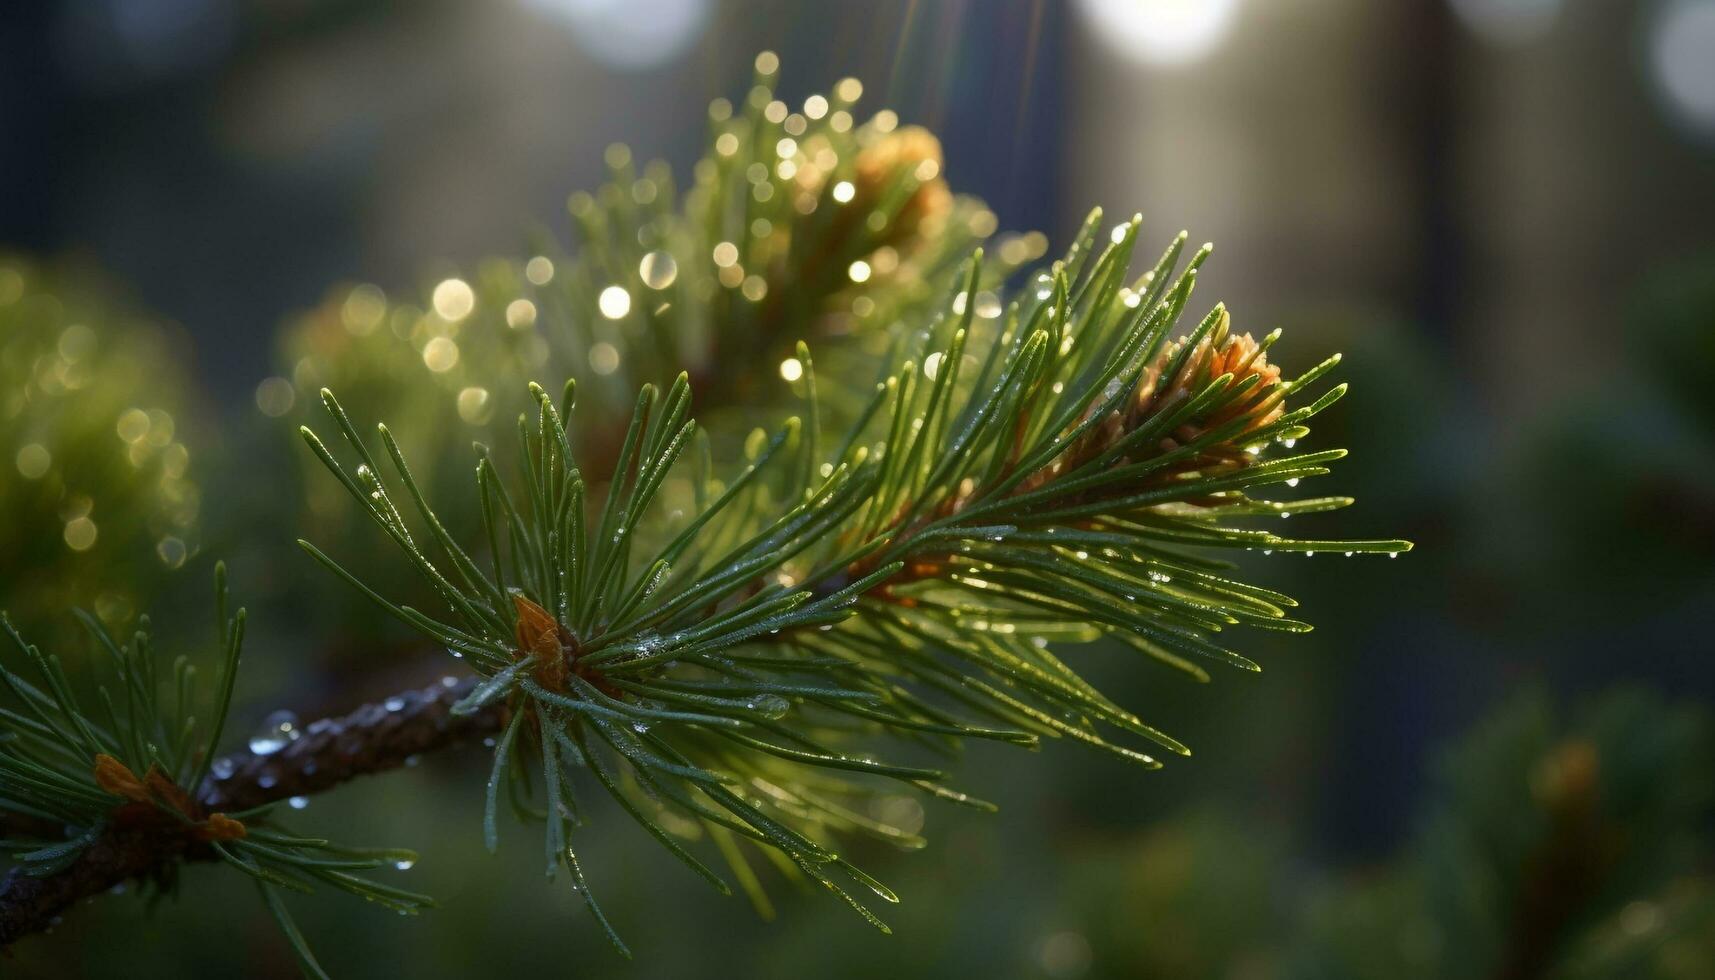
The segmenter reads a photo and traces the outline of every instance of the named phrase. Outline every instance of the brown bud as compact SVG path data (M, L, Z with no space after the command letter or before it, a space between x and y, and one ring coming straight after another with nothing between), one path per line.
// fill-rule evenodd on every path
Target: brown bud
M931 132L921 126L906 126L879 137L860 152L855 164L855 204L861 213L879 204L900 181L916 181L917 185L884 235L881 244L898 244L923 232L933 234L936 225L952 210L952 194L942 174L943 162L941 143Z
M110 755L97 754L93 772L96 783L105 791L130 801L116 809L115 820L120 826L151 826L168 819L162 811L174 811L193 825L186 831L199 841L237 840L247 836L247 828L239 821L219 813L202 820L202 808L188 792L177 784L157 765L152 765L141 780L121 761Z
M123 763L113 756L104 753L96 755L93 775L96 783L105 792L135 802L148 802L149 796L141 780Z
M568 637L555 618L543 608L518 592L513 592L512 597L518 616L515 633L518 659L535 654L537 661L534 673L538 681L551 690L563 690L566 682Z
M242 839L247 836L247 829L243 823L220 813L214 813L197 829L195 836L201 841L226 841Z
M1229 375L1228 388L1235 388L1256 375L1248 390L1211 410L1186 419L1149 446L1133 446L1117 464L1136 461L1140 452L1172 452L1199 439L1211 429L1242 419L1243 423L1231 437L1161 471L1156 478L1166 478L1184 470L1247 465L1249 457L1242 442L1248 434L1278 419L1283 413L1284 388L1278 367L1268 363L1263 346L1248 334L1230 335L1230 316L1222 306L1216 326L1188 352L1168 380L1162 377L1184 351L1183 340L1165 348L1143 372L1128 406L1111 413L1091 427L1062 454L1020 482L1014 493L1028 493L1102 455L1132 432L1166 412L1172 412L1220 378Z
M1255 430L1277 419L1284 411L1279 367L1268 362L1264 348L1249 334L1233 335L1229 332L1230 316L1223 306L1217 326L1200 340L1186 357L1173 377L1162 384L1161 374L1182 351L1178 343L1164 349L1145 374L1129 416L1128 429L1196 395L1221 376L1231 374L1230 387L1236 387L1254 375L1259 379L1247 393L1227 402L1209 414L1189 418L1174 434L1180 443L1192 441L1205 431L1243 417L1248 419L1239 435Z

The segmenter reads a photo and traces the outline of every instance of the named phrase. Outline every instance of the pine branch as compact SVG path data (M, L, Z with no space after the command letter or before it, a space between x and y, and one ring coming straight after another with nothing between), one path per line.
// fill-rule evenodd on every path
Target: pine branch
M663 390L644 384L609 472L585 468L575 385L557 402L534 384L535 417L517 417L522 481L505 481L489 449L478 446L477 479L483 535L467 551L432 507L387 425L374 448L329 390L321 393L348 462L306 426L307 444L437 596L440 618L389 600L312 543L306 551L379 607L432 639L484 676L469 705L512 704L488 785L484 835L492 849L499 791L540 800L519 811L542 823L550 876L561 862L618 950L626 951L585 884L568 837L581 821L577 787L591 778L646 831L723 893L729 885L676 840L682 827L732 830L771 860L820 883L880 930L887 928L836 876L895 903L894 893L837 855L841 836L860 833L910 847L922 839L861 815L886 786L986 808L943 782L945 771L877 759L877 750L916 745L953 757L966 739L990 739L1028 747L1062 737L1150 769L1162 764L1134 738L1183 756L1190 750L1103 695L1062 658L1064 649L1106 638L1205 681L1198 659L1258 670L1221 638L1231 627L1301 632L1290 597L1237 580L1207 549L1394 554L1410 549L1403 540L1295 540L1242 522L1344 508L1349 497L1266 500L1253 493L1325 474L1343 450L1291 453L1345 386L1289 407L1339 361L1337 356L1288 381L1265 355L1277 338L1234 334L1222 305L1170 343L1208 248L1179 268L1186 237L1178 236L1150 271L1130 279L1138 218L1114 228L1102 244L1097 210L1065 257L1003 309L976 316L985 267L978 251L938 317L891 353L886 374L850 422L824 434L809 347L798 345L805 413L746 441L744 469L718 478L691 409L687 373ZM721 849L739 881L755 881L744 858Z
M272 754L246 749L215 760L196 797L208 810L241 813L324 791L357 778L402 767L410 760L500 734L508 717L500 703L469 714L454 714L452 707L471 693L478 679L448 677L424 689L409 691L359 708L341 718L322 719L305 725L300 736ZM0 881L0 949L29 934L49 929L76 902L98 896L129 880L167 880L181 861L214 861L220 857L211 845L193 841L174 825L154 825L129 828L108 826L71 864L54 874L33 877L20 865ZM0 839L43 831L59 837L60 829L44 821L13 818L0 821Z
M1288 596L1241 581L1215 551L1401 553L1408 542L1290 539L1243 522L1344 508L1349 497L1268 500L1253 494L1323 474L1343 450L1289 453L1345 386L1299 401L1338 356L1289 381L1265 356L1276 338L1234 334L1223 306L1175 337L1208 248L1183 259L1183 234L1141 278L1131 278L1137 218L1101 235L1096 211L1064 257L1003 303L1008 275L1035 247L968 248L992 231L992 216L950 200L934 139L885 113L854 129L855 81L793 113L772 97L770 54L741 112L716 104L713 150L678 208L663 170L635 177L623 148L609 155L615 179L595 197L574 197L577 257L538 255L507 283L479 298L462 279L441 282L429 314L347 317L346 332L379 338L406 326L438 388L458 384L459 418L485 426L491 387L543 366L551 351L512 332L558 315L570 326L586 403L530 385L511 481L479 444L476 507L449 524L433 511L440 448L456 442L429 412L399 411L436 448L416 471L385 424L373 446L326 387L320 389L338 440L300 429L314 453L436 597L428 612L397 603L308 541L304 550L377 606L432 639L477 674L312 724L295 741L216 760L244 627L219 587L218 620L226 664L209 727L197 722L194 671L182 657L159 682L145 634L123 648L92 623L120 684L81 707L58 661L12 635L35 675L0 674L18 710L0 710L0 811L44 823L5 845L18 863L0 890L17 935L47 925L70 902L132 877L170 889L181 860L218 860L254 879L309 976L325 976L276 892L330 885L407 914L431 900L348 873L407 861L292 834L272 814L275 805L473 738L495 735L483 833L493 850L500 798L542 825L547 875L563 868L616 949L630 955L597 905L570 840L591 784L720 893L733 888L691 849L706 837L760 909L755 857L827 889L880 931L889 929L857 896L899 897L839 854L856 834L912 849L924 839L868 814L901 791L992 809L944 783L946 769L878 759L879 751L925 750L951 760L971 738L1026 746L1066 738L1151 769L1161 765L1137 740L1186 756L1190 750L1102 694L1063 657L1099 640L1207 681L1197 659L1257 670L1223 638L1230 628L1304 632ZM758 372L733 370L734 353L778 366L804 411L744 441L743 465L714 460L713 442L690 414L692 388L718 405L749 404ZM504 357L482 358L473 311L505 308ZM833 378L881 376L875 385L817 385L809 340ZM614 397L639 391L629 425L615 426Z
M243 812L295 797L314 795L361 776L397 769L424 755L499 735L508 717L503 705L496 704L472 713L453 713L452 707L471 693L479 679L447 677L432 685L367 704L340 718L322 719L302 727L302 734L274 753L262 754L248 749L222 758L216 763L200 795L209 807Z
M462 740L483 724L480 719L454 718L458 682L397 696L341 719L317 722L314 735L286 754L287 740L252 741L249 752L218 760L242 651L247 612L230 610L224 565L216 565L215 606L221 668L209 697L201 692L196 664L181 654L163 671L146 623L125 643L118 642L94 616L81 614L104 670L88 671L95 686L73 684L59 657L28 642L2 615L0 627L31 676L0 666L0 811L25 822L0 841L14 863L0 887L0 946L51 924L71 903L136 877L144 890L173 891L183 860L217 860L252 879L309 976L325 977L277 892L282 889L309 894L328 886L407 915L434 904L430 897L372 880L358 872L411 866L417 855L405 850L352 848L296 833L280 822L274 803L367 772L401 764L419 750Z
M214 852L208 845L193 848L185 835L165 826L121 830L111 829L100 835L77 859L59 873L35 877L16 867L0 880L0 951L27 935L52 929L66 911L79 902L102 894L132 879L157 879L180 861L214 859Z
M1184 236L1132 287L1124 285L1138 223L1122 224L1098 252L1096 213L1064 260L988 323L975 319L984 263L976 254L944 314L906 348L831 455L823 451L813 365L800 343L806 413L747 443L748 467L723 482L712 472L684 373L664 392L645 384L605 485L588 483L574 455L572 386L558 404L535 385L536 419L518 418L524 481L511 490L482 446L476 473L486 545L467 552L433 511L387 427L377 428L397 483L381 477L379 458L329 391L322 397L356 466L348 468L307 428L308 445L447 605L449 621L388 601L308 542L305 550L383 609L437 641L479 676L402 695L311 726L288 746L215 760L195 747L194 670L176 661L177 703L165 711L144 634L123 650L90 621L117 668L122 711L103 688L106 722L78 707L57 660L12 637L47 684L41 690L0 669L19 706L0 738L0 769L19 781L0 796L0 810L62 821L67 833L11 847L20 863L0 893L17 935L46 926L69 903L133 877L171 888L180 860L219 860L255 878L310 975L323 975L273 889L328 883L407 913L430 900L328 868L378 868L392 852L353 852L280 829L268 807L478 736L497 735L483 828L491 849L501 789L521 815L543 821L549 873L562 865L617 949L627 951L596 905L568 836L581 819L575 786L593 780L648 833L724 894L731 886L682 844L687 828L748 847L824 886L878 929L888 929L846 882L896 903L894 893L837 854L840 837L860 833L909 848L922 838L864 815L877 794L904 789L988 809L945 783L943 770L876 759L871 746L915 744L950 756L973 737L1030 746L1066 737L1153 769L1155 757L1111 739L1110 730L1186 755L1190 750L1105 697L1062 660L1057 649L1107 637L1204 680L1190 656L1256 669L1216 640L1230 626L1301 631L1286 596L1238 581L1192 549L1401 552L1407 542L1298 540L1232 525L1234 519L1343 508L1349 498L1262 501L1249 492L1322 474L1340 450L1285 455L1344 386L1295 409L1285 405L1338 359L1286 382L1264 356L1275 339L1233 335L1223 306L1169 344L1206 250L1175 274ZM227 662L207 746L219 742L242 636L243 611L228 617L223 581L217 599ZM760 906L749 855L724 845L721 853ZM669 511L661 493L675 479L688 510Z

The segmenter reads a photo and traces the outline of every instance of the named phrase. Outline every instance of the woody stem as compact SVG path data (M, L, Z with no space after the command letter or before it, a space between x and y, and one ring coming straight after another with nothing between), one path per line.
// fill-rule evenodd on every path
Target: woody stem
M506 721L506 707L496 704L465 716L453 715L452 706L474 688L477 678L447 679L424 689L407 691L339 717L310 722L299 737L271 754L245 749L217 760L196 796L208 812L240 812L295 797L313 795L361 776L399 768L414 758L499 734ZM50 929L76 902L102 894L129 880L151 878L170 872L179 861L215 859L214 850L192 840L179 827L109 827L70 865L54 875L31 877L14 868L0 882L0 950L26 935ZM17 832L39 834L46 828L0 821L0 838Z

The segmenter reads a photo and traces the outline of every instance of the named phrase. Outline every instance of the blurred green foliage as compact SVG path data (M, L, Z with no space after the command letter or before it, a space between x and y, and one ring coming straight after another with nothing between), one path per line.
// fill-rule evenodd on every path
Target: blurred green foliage
M278 373L257 386L254 450L234 488L247 517L229 523L266 568L299 561L289 535L249 536L242 532L296 510L297 536L324 541L351 535L363 518L302 450L296 427L321 421L319 389L335 388L357 418L388 419L430 500L469 500L473 440L508 458L519 413L535 411L519 379L581 379L574 435L586 471L608 473L639 385L667 386L682 369L691 373L695 416L725 457L736 454L767 406L794 400L794 344L807 339L816 351L823 389L866 390L888 348L924 326L946 300L972 250L995 234L998 219L981 201L950 192L937 139L885 109L860 122L855 115L863 85L850 78L792 108L773 96L777 60L759 59L754 83L737 105L720 98L710 106L708 149L682 189L663 162L637 168L623 144L606 149L609 180L594 192L569 198L570 247L539 231L527 256L488 259L471 271L449 269L414 294L390 295L374 284L345 285L284 327L277 342ZM313 602L283 579L271 583L297 610L371 654L400 646L361 598L316 592ZM1047 239L1031 232L997 236L985 264L985 282L1000 282L1011 271L1042 256ZM362 578L410 597L420 585L392 558L373 554L352 564ZM449 530L466 541L480 535L474 508L448 508ZM828 398L828 411L837 425L855 400ZM1000 296L985 289L975 302L997 316Z
M70 266L54 267L0 254L0 514L0 603L20 625L58 627L72 606L90 608L112 627L125 628L160 595L161 585L200 548L201 491L192 471L193 432L206 414L173 334L135 313L128 302L94 274Z
M1624 690L1607 696L1562 720L1542 694L1524 695L1472 729L1441 758L1435 798L1410 849L1395 864L1330 890L1315 903L1289 973L1304 977L1695 977L1715 972L1715 949L1706 938L1715 921L1715 907L1707 903L1715 790L1705 777L1713 760L1708 719L1701 710Z

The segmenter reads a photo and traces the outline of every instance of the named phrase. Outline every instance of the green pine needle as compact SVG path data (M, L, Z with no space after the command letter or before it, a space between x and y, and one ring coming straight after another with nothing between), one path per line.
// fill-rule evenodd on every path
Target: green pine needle
M796 353L807 413L748 441L749 464L724 482L698 453L686 374L663 389L642 385L611 472L588 474L577 462L584 431L569 395L557 407L542 387L530 385L537 412L518 418L518 483L504 481L491 451L479 451L478 486L487 538L472 552L450 538L384 426L380 431L397 480L426 532L413 532L360 434L330 391L322 397L355 463L343 463L308 429L306 441L446 605L448 616L431 617L369 593L379 605L465 659L485 679L461 711L505 701L512 713L487 790L484 835L491 848L500 783L516 797L546 792L546 850L581 878L566 842L576 786L590 778L665 846L723 892L731 888L674 836L697 821L777 851L790 868L828 887L879 929L886 926L828 875L835 870L891 901L886 888L833 856L836 838L858 832L912 846L920 839L863 813L889 780L938 797L966 798L940 785L943 772L872 754L913 744L945 751L972 737L1024 745L1067 737L1152 769L1161 764L1126 735L1182 756L1191 750L1100 694L1062 656L1082 644L1108 637L1205 681L1197 661L1258 669L1222 639L1236 627L1301 632L1290 597L1240 581L1209 550L1400 553L1408 542L1296 540L1235 522L1342 508L1349 498L1272 501L1251 494L1325 473L1343 451L1291 452L1343 385L1300 408L1286 405L1335 361L1288 382L1265 357L1278 332L1259 342L1233 335L1221 306L1169 343L1208 249L1177 270L1183 235L1144 278L1127 284L1138 221L1122 224L1099 250L1097 212L1063 261L1032 281L999 316L975 316L985 267L978 252L930 329L895 346L894 367L869 395L834 393L867 406L837 413L853 422L824 443L824 400L806 344ZM333 560L306 544L315 558L369 592Z
M177 658L170 678L156 674L156 654L145 626L122 646L93 615L79 615L95 643L106 655L106 678L96 685L98 709L78 697L58 658L26 642L3 615L0 625L20 658L36 676L33 681L0 660L0 688L10 699L0 709L0 812L68 828L60 838L0 841L23 875L41 877L62 873L101 837L119 807L148 803L161 821L194 829L204 817L197 796L210 771L224 735L244 639L246 610L231 611L224 565L216 565L216 602L221 670L214 692L204 696L188 658ZM320 883L405 914L433 904L429 897L374 882L352 872L407 867L417 859L407 851L350 849L290 832L266 809L241 814L243 837L209 841L218 858L254 879L309 976L325 976L280 901L277 889L310 893ZM160 791L146 781L153 772L176 787L171 793ZM169 868L164 876L144 882L170 888L174 877Z

